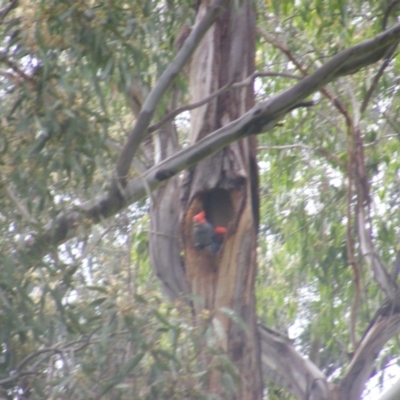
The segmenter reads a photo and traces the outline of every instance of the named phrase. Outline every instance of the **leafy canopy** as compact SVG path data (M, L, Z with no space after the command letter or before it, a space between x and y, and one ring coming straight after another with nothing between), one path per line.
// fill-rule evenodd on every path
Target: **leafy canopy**
M206 314L201 332L191 328L189 314L182 306L175 308L161 300L159 287L152 274L147 256L148 202L142 202L95 227L83 229L80 235L46 256L33 270L29 259L14 261L21 243L59 213L104 192L113 172L118 148L123 144L142 100L134 96L151 88L176 52L173 44L183 23L192 24L195 10L188 1L115 1L21 0L9 13L2 15L0 65L0 150L1 154L0 239L0 341L1 345L0 376L5 392L14 397L30 392L36 398L65 393L74 398L97 398L102 394L118 399L131 395L143 398L206 398L206 378L213 368L221 369L227 392L234 389L235 369L212 342L218 331ZM300 350L311 357L330 378L340 376L348 362L348 353L354 350L350 337L351 319L355 320L356 335L359 339L383 297L360 253L356 230L354 184L349 170L355 147L344 115L324 93L314 94L315 107L297 110L285 118L284 125L259 138L261 213L257 286L258 314L262 323L293 335ZM386 13L387 4L368 1L268 1L256 3L258 26L276 40L270 42L260 31L257 40L257 69L286 76L257 78L255 85L260 100L291 86L302 75L312 71L336 52L380 32L384 21L390 27L394 15ZM370 226L378 254L387 265L395 265L399 228L399 109L398 83L399 57L387 66L363 112L359 112L379 68L378 64L330 84L327 90L360 125L371 204ZM380 361L380 368L397 361L398 343L390 341ZM153 162L151 142L138 153L139 161L148 166ZM360 299L355 309L354 300L357 293L352 262L356 262L360 270ZM183 75L176 83L182 104L186 102L187 86ZM168 93L156 113L159 119L164 113L168 103ZM208 350L209 360L198 358L203 348ZM186 126L179 126L183 145ZM7 380L14 373L19 378Z

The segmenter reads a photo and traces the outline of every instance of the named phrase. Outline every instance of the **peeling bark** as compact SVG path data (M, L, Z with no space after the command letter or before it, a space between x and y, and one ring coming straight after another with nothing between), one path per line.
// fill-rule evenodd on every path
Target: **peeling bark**
M234 398L247 399L262 399L261 363L256 322L254 289L256 269L256 254L258 198L257 175L255 156L255 136L232 144L200 163L189 171L182 189L182 203L185 211L182 224L182 239L185 255L185 265L191 293L202 298L207 309L216 310L216 315L227 336L219 343L229 354L242 379L241 390ZM222 14L201 42L192 59L190 78L190 102L196 102L234 80L243 80L254 72L254 45L255 17L247 2L235 13L233 7ZM225 93L192 112L191 121L190 144L195 143L215 130L238 118L254 105L253 87L244 87ZM201 210L205 211L208 219L214 226L221 225L228 229L222 248L215 256L210 252L197 250L194 246L192 235L192 217ZM247 332L219 311L223 306L231 309L243 320L248 328ZM210 382L210 388L215 393L222 393L218 377L213 375ZM205 12L207 5L204 1L199 8L198 19ZM202 308L196 303L194 313L200 313Z

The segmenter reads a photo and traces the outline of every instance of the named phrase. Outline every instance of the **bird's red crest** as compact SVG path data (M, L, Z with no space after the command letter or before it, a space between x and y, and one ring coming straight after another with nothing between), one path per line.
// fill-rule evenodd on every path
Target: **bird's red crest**
M205 223L206 218L205 217L205 213L206 212L202 211L201 212L197 214L193 217L193 221L197 222L197 223L201 224Z
M220 236L224 236L227 232L227 228L222 226L216 226L214 229L215 234Z

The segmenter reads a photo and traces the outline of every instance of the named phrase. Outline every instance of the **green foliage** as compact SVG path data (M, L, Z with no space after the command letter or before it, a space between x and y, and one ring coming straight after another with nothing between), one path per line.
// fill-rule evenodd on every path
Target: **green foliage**
M30 360L19 361L21 368L17 368L17 372L22 374L32 368L36 372L33 377L27 376L19 380L18 386L11 382L2 386L9 393L28 393L35 398L40 398L46 393L52 392L52 396L64 396L83 399L110 398L116 399L130 397L146 399L183 398L203 399L207 398L207 382L209 374L216 369L225 371L220 378L229 380L231 365L218 348L207 345L201 333L188 324L188 311L183 308L173 308L156 297L125 294L115 286L108 285L101 287L86 287L86 297L91 294L92 302L72 300L70 306L65 306L60 309L54 304L47 304L47 318L51 309L66 316L66 331L52 332L49 325L47 332L43 332L47 346L35 352L32 346L35 341L21 338L15 340L20 347L18 354L30 353ZM82 336L76 339L76 329L68 329L68 315L79 315L79 320L73 321ZM50 341L51 335L55 339L64 336L63 342ZM55 292L52 290L53 301L57 304ZM201 351L204 362L198 360ZM51 380L44 379L45 376L51 376Z
M112 227L116 237L111 233L106 234L99 244L97 236L88 247L96 243L97 249L78 266L50 263L39 267L28 275L11 263L11 258L2 258L1 283L1 310L0 314L2 351L0 378L4 395L12 396L29 395L35 398L54 397L85 399L110 398L115 399L130 397L145 399L187 398L200 399L212 398L208 391L208 382L213 371L217 371L226 389L224 398L236 390L238 379L234 367L217 344L219 333L215 330L211 316L204 313L204 321L200 321L201 328L194 328L191 323L191 311L181 304L172 305L159 298L159 291L149 266L146 240L142 240L147 218L139 215L133 229L132 251L130 259L126 259L126 252L111 244L123 238L123 224Z
M322 93L313 95L316 105L310 109L298 109L285 118L283 127L261 137L259 143L259 158L261 177L261 221L259 247L259 272L257 284L258 313L262 321L292 336L303 353L311 357L328 376L340 376L349 360L349 353L354 350L350 340L350 321L353 316L356 321L356 334L359 339L381 301L382 296L360 251L357 237L355 188L349 186L349 164L353 146L343 114ZM329 56L346 47L381 31L385 9L381 3L332 1L273 2L275 15L270 14L268 24L260 18L259 25L274 36L281 48L275 44L267 44L268 51L260 44L257 61L259 70L301 76L304 71L311 72ZM391 63L378 83L360 123L371 201L371 226L377 252L389 269L395 265L400 220L398 211L399 127L391 122L397 118L399 106L395 78L398 67L396 59ZM327 89L338 102L343 105L353 120L365 97L380 65L376 65L333 83ZM275 78L261 78L258 84L260 97L278 92L292 85L294 80L283 77ZM354 252L361 277L360 301L355 315L352 309L356 292L355 278L348 251L349 237L354 241ZM386 350L393 356L396 346L389 344ZM359 24L360 15L366 16ZM303 72L292 61L303 67Z
M207 314L197 330L192 327L191 316L182 304L172 305L160 300L160 288L148 261L148 202L138 204L91 230L82 230L77 238L50 252L40 263L14 257L23 241L63 210L104 192L113 170L117 153L109 143L122 145L133 124L135 89L152 87L175 53L173 43L184 21L192 24L194 11L190 1L128 1L22 0L5 16L0 27L0 166L0 380L3 384L2 395L12 398L90 398L196 399L211 398L207 388L211 372L219 371L228 399L239 380L232 365L216 344L223 331ZM261 218L258 254L257 309L260 321L293 337L298 348L332 378L340 377L349 361L348 354L355 349L350 341L350 323L356 290L348 249L349 236L354 241L354 253L361 277L360 302L355 315L356 335L359 339L383 298L361 253L357 239L354 190L348 178L352 144L343 114L322 94L313 95L316 105L309 109L297 109L285 118L283 126L259 137ZM257 96L262 99L290 87L303 72L311 72L338 51L380 32L385 17L389 27L397 11L387 14L384 2L331 0L269 1L257 3L258 25L282 44L281 48L258 36L256 62L259 71L297 75L292 77L264 77L256 80ZM400 136L398 82L400 58L396 56L379 81L365 112L359 115L371 200L371 227L376 251L387 266L395 264L400 223L399 206ZM333 82L326 90L355 118L381 64ZM397 339L388 343L377 365L379 371L396 362L399 351ZM138 154L144 163L152 164L145 145ZM270 398L289 398L279 390L270 386ZM176 86L185 100L187 88L183 77ZM223 313L243 328L243 322L225 308ZM163 99L156 117L162 116L169 99Z
M139 80L142 85L152 85L174 54L172 43L183 19L191 16L185 3L180 4L179 11L173 15L157 1L148 1L129 3L119 1L99 3L66 1L23 2L9 15L0 29L0 35L4 49L1 54L2 63L7 69L2 72L1 87L3 93L0 115L2 138L4 178L18 189L17 195L26 200L28 209L34 219L44 222L51 216L46 211L54 211L59 208L59 203L67 204L93 196L113 169L115 155L110 153L107 140L122 142L132 123L127 101L130 95L129 88L134 80Z

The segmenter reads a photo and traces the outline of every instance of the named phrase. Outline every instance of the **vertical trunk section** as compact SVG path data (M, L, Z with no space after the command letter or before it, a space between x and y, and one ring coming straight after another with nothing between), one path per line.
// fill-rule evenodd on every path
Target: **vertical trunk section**
M262 399L260 348L256 326L255 299L256 249L258 218L258 187L255 154L255 138L251 137L231 145L205 160L189 171L182 192L184 216L182 223L182 242L184 247L186 274L192 294L203 298L206 308L215 310L217 316L227 335L221 344L228 352L242 379L241 392L235 397L242 399ZM224 12L207 33L192 59L190 73L190 92L191 102L199 101L229 82L243 80L254 71L255 15L247 1L238 8L234 6ZM239 117L254 104L253 86L232 90L191 113L190 142L194 143L214 130ZM228 229L223 244L217 254L194 248L192 217L204 209L208 220L215 226L223 226ZM221 307L231 308L248 326L247 332L220 312ZM218 376L211 378L211 389L216 393L220 392ZM202 16L207 6L207 0L203 0L199 6L198 19ZM200 305L194 305L195 313L200 312Z
M165 294L172 300L189 293L188 285L185 276L185 271L182 258L180 254L181 250L179 240L179 224L180 210L177 206L177 199L179 196L179 177L173 177L164 183L158 190L154 192L151 198L150 219L149 251L151 263L154 271L161 282ZM153 135L153 139L155 158L155 164L163 160L176 153L179 149L176 130L172 123L168 123L161 128L158 132Z

